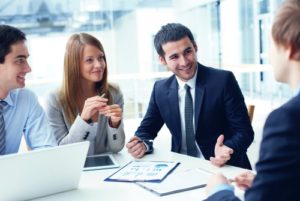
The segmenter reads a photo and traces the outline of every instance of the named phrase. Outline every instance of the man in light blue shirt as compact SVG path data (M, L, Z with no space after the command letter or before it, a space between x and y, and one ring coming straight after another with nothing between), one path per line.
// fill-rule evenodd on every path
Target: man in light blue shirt
M24 33L18 29L7 25L0 25L0 107L0 155L10 154L18 152L22 136L23 134L30 149L35 149L45 147L57 146L57 143L52 133L47 120L45 114L36 97L32 92L27 89L24 89L25 83L25 75L32 71L27 61L29 55L27 47L25 43L26 37Z

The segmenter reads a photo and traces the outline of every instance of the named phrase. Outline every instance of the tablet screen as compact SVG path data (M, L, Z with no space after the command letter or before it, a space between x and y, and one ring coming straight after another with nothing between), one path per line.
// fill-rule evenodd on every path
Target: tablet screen
M107 154L108 155L96 155L87 157L85 162L84 169L84 170L88 170L101 169L114 168L119 167L119 166L111 155Z

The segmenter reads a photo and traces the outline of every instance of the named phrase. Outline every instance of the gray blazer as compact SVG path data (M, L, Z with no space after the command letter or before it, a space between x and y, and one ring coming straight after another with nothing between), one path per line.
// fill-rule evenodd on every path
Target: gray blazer
M79 142L87 140L90 142L90 147L87 155L92 155L104 153L109 152L119 152L124 147L125 141L125 136L123 122L122 120L119 128L116 129L109 126L108 118L102 115L99 116L98 121L98 126L91 124L89 124L82 119L78 113L77 117L71 126L70 122L67 119L64 112L58 97L58 90L56 90L51 92L46 100L45 109L46 115L47 115L57 141L59 145L67 144L72 143ZM122 93L119 88L110 87L109 90L112 96L113 102L114 104L118 104L123 109L124 102Z

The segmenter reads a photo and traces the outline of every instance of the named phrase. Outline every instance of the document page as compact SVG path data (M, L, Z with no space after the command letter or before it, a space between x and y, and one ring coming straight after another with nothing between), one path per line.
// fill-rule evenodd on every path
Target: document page
M136 184L160 196L168 195L169 194L181 192L198 188L205 187L209 178L214 174L198 168L194 169L190 169L185 171L177 172L170 174L166 179L159 183L136 182Z
M160 182L172 172L179 164L178 162L155 161L154 161L132 161L126 165L116 172L104 180L107 181L130 181L132 182L137 181L156 182Z

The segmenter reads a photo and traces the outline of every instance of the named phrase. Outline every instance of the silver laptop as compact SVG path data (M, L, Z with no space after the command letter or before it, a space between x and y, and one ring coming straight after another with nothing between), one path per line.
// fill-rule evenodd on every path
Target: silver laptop
M77 188L86 157L89 145L88 141L84 142L76 143L50 148L46 148L32 151L26 153L6 155L0 157L0 201L14 201L31 199L45 196L73 189Z

